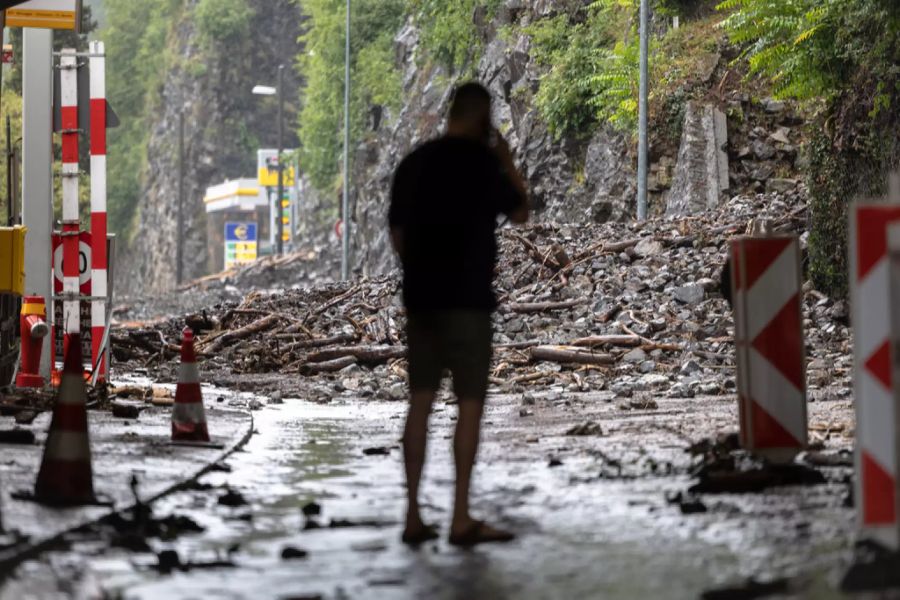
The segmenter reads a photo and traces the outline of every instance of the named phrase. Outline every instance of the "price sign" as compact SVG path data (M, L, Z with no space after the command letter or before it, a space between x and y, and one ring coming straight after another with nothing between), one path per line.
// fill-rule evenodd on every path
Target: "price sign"
M258 232L256 223L225 223L225 258L224 265L227 270L235 265L251 263L258 258Z

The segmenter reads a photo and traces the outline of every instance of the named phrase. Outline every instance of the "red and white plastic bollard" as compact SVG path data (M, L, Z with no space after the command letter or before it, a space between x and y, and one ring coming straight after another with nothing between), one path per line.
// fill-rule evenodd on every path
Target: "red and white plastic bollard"
M105 64L105 48L103 42L95 41L90 44L90 105L91 121L90 144L91 186L91 229L92 235L91 262L91 311L92 351L91 362L99 372L98 382L106 380L108 368L103 352L103 339L107 324L106 320L107 304L105 300L108 291L107 222L107 164L106 159L107 145L106 141L107 115Z
M16 378L16 386L20 388L43 388L45 379L40 375L40 364L43 340L49 333L45 301L42 296L28 296L23 299L23 304L20 317L21 351L21 366Z
M900 549L900 523L898 519L900 444L898 437L897 376L891 341L892 329L896 337L900 323L891 307L897 304L891 297L891 261L889 255L889 231L892 224L900 223L900 206L885 204L859 204L853 206L850 228L850 255L852 314L854 341L854 385L857 422L856 429L856 484L855 495L861 537L878 542L894 550ZM900 239L893 239L893 243L900 244Z
M741 440L743 447L774 462L789 462L807 446L808 436L804 338L801 308L801 256L798 238L792 237L741 238L733 240L731 249L733 302L734 306Z

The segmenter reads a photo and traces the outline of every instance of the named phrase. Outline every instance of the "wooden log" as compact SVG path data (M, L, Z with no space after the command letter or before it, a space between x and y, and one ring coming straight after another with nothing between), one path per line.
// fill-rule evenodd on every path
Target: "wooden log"
M333 298L314 310L311 314L319 315L325 312L331 308L343 302L359 292L362 288L362 286L358 285L349 289L348 291Z
M554 272L561 268L559 264L555 259L551 257L550 252L543 252L532 242L523 236L510 230L509 235L521 243L525 248L527 253L537 262L542 266L550 267Z
M306 358L307 362L312 363L331 361L340 358L350 356L359 361L365 363L380 363L388 360L400 358L405 358L407 354L407 348L402 346L345 346L322 350L311 354Z
M299 372L303 375L307 376L327 372L335 372L357 363L357 359L353 356L344 356L331 360L312 363L307 363L299 365Z
M607 323L616 317L623 309L622 305L617 304L604 311L599 317L599 321L602 323Z
M600 365L610 365L616 363L616 358L610 354L598 353L582 348L567 346L539 346L531 349L531 356L532 360L544 361L562 363L570 363Z
M547 344L547 340L528 340L526 341L505 343L503 344L496 344L493 348L501 350L507 350L526 349L543 344Z
M636 238L619 242L604 244L601 250L605 253L619 253L640 243L643 238Z
M606 345L622 347L636 347L641 345L642 341L639 336L625 335L600 335L580 338L573 341L568 345L579 347L587 347L592 348L598 346L602 346Z
M208 346L204 345L203 347L197 349L207 354L214 353L219 351L226 346L236 341L247 338L257 333L259 333L277 324L281 318L277 315L269 315L251 323L248 325L239 329L229 331L218 337Z
M577 299L573 300L550 302L526 303L510 303L504 306L505 310L509 312L522 313L535 313L568 309L580 306L586 304L587 300L583 299Z
M342 333L337 335L325 338L320 338L300 341L288 345L282 348L282 352L287 353L297 350L323 347L336 344L344 344L356 341L357 337L351 334Z

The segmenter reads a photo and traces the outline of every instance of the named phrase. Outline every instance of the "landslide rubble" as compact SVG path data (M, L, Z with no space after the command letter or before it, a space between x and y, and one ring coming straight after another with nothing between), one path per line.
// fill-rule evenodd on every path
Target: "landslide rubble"
M627 408L644 409L658 406L650 398L732 394L735 388L731 309L721 295L719 282L729 239L744 233L750 223L766 222L777 233L797 232L805 248L807 213L803 188L788 192L735 197L718 210L691 217L660 218L642 223L575 226L540 224L521 229L502 229L497 285L500 307L495 316L495 354L491 376L492 390L523 393L536 386L555 391L608 391ZM205 371L219 373L222 381L251 382L256 375L276 374L279 386L324 400L344 392L366 397L400 400L406 396L406 354L399 272L387 276L304 288L254 291L238 302L229 298L151 326L119 327L113 335L116 359L129 369L149 369L163 378L172 378L181 330L186 323L195 329ZM803 298L811 398L842 398L850 393L850 357L847 305L819 293L806 283ZM293 286L297 265L266 271L266 283ZM231 276L236 282L251 275L258 264Z

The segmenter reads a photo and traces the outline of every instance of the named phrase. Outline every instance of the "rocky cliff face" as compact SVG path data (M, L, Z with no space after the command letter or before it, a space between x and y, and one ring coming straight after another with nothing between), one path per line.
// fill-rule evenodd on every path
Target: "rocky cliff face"
M530 57L528 36L518 35L510 39L498 34L503 26L512 23L525 23L555 11L563 3L546 0L507 0L495 20L489 21L477 13L475 18L485 49L474 76L487 85L495 99L495 123L511 142L533 194L532 201L541 219L572 223L598 222L626 218L635 195L633 158L629 146L621 135L603 129L588 140L554 140L530 103L542 72ZM403 156L418 144L440 133L444 114L455 80L441 66L422 66L418 31L410 23L396 37L397 60L402 72L405 102L401 112L385 122L389 123L356 152L354 212L357 228L353 241L358 270L364 273L379 273L394 267L385 226L392 172Z
M259 146L274 147L277 141L277 104L274 99L252 96L251 91L255 84L275 85L279 63L286 64L286 147L295 147L297 142L292 125L296 119L299 82L291 66L300 49L297 40L300 33L301 17L297 5L291 0L247 0L253 13L245 35L226 44L204 42L189 14L198 0L186 0L183 18L174 24L169 37L173 57L157 103L159 113L153 123L136 235L124 261L126 273L124 279L141 289L159 291L174 288L176 276L179 114L184 113L186 139L185 184L185 226L184 273L187 280L207 273L206 215L202 200L206 188L230 178L253 175L256 171L256 151Z

